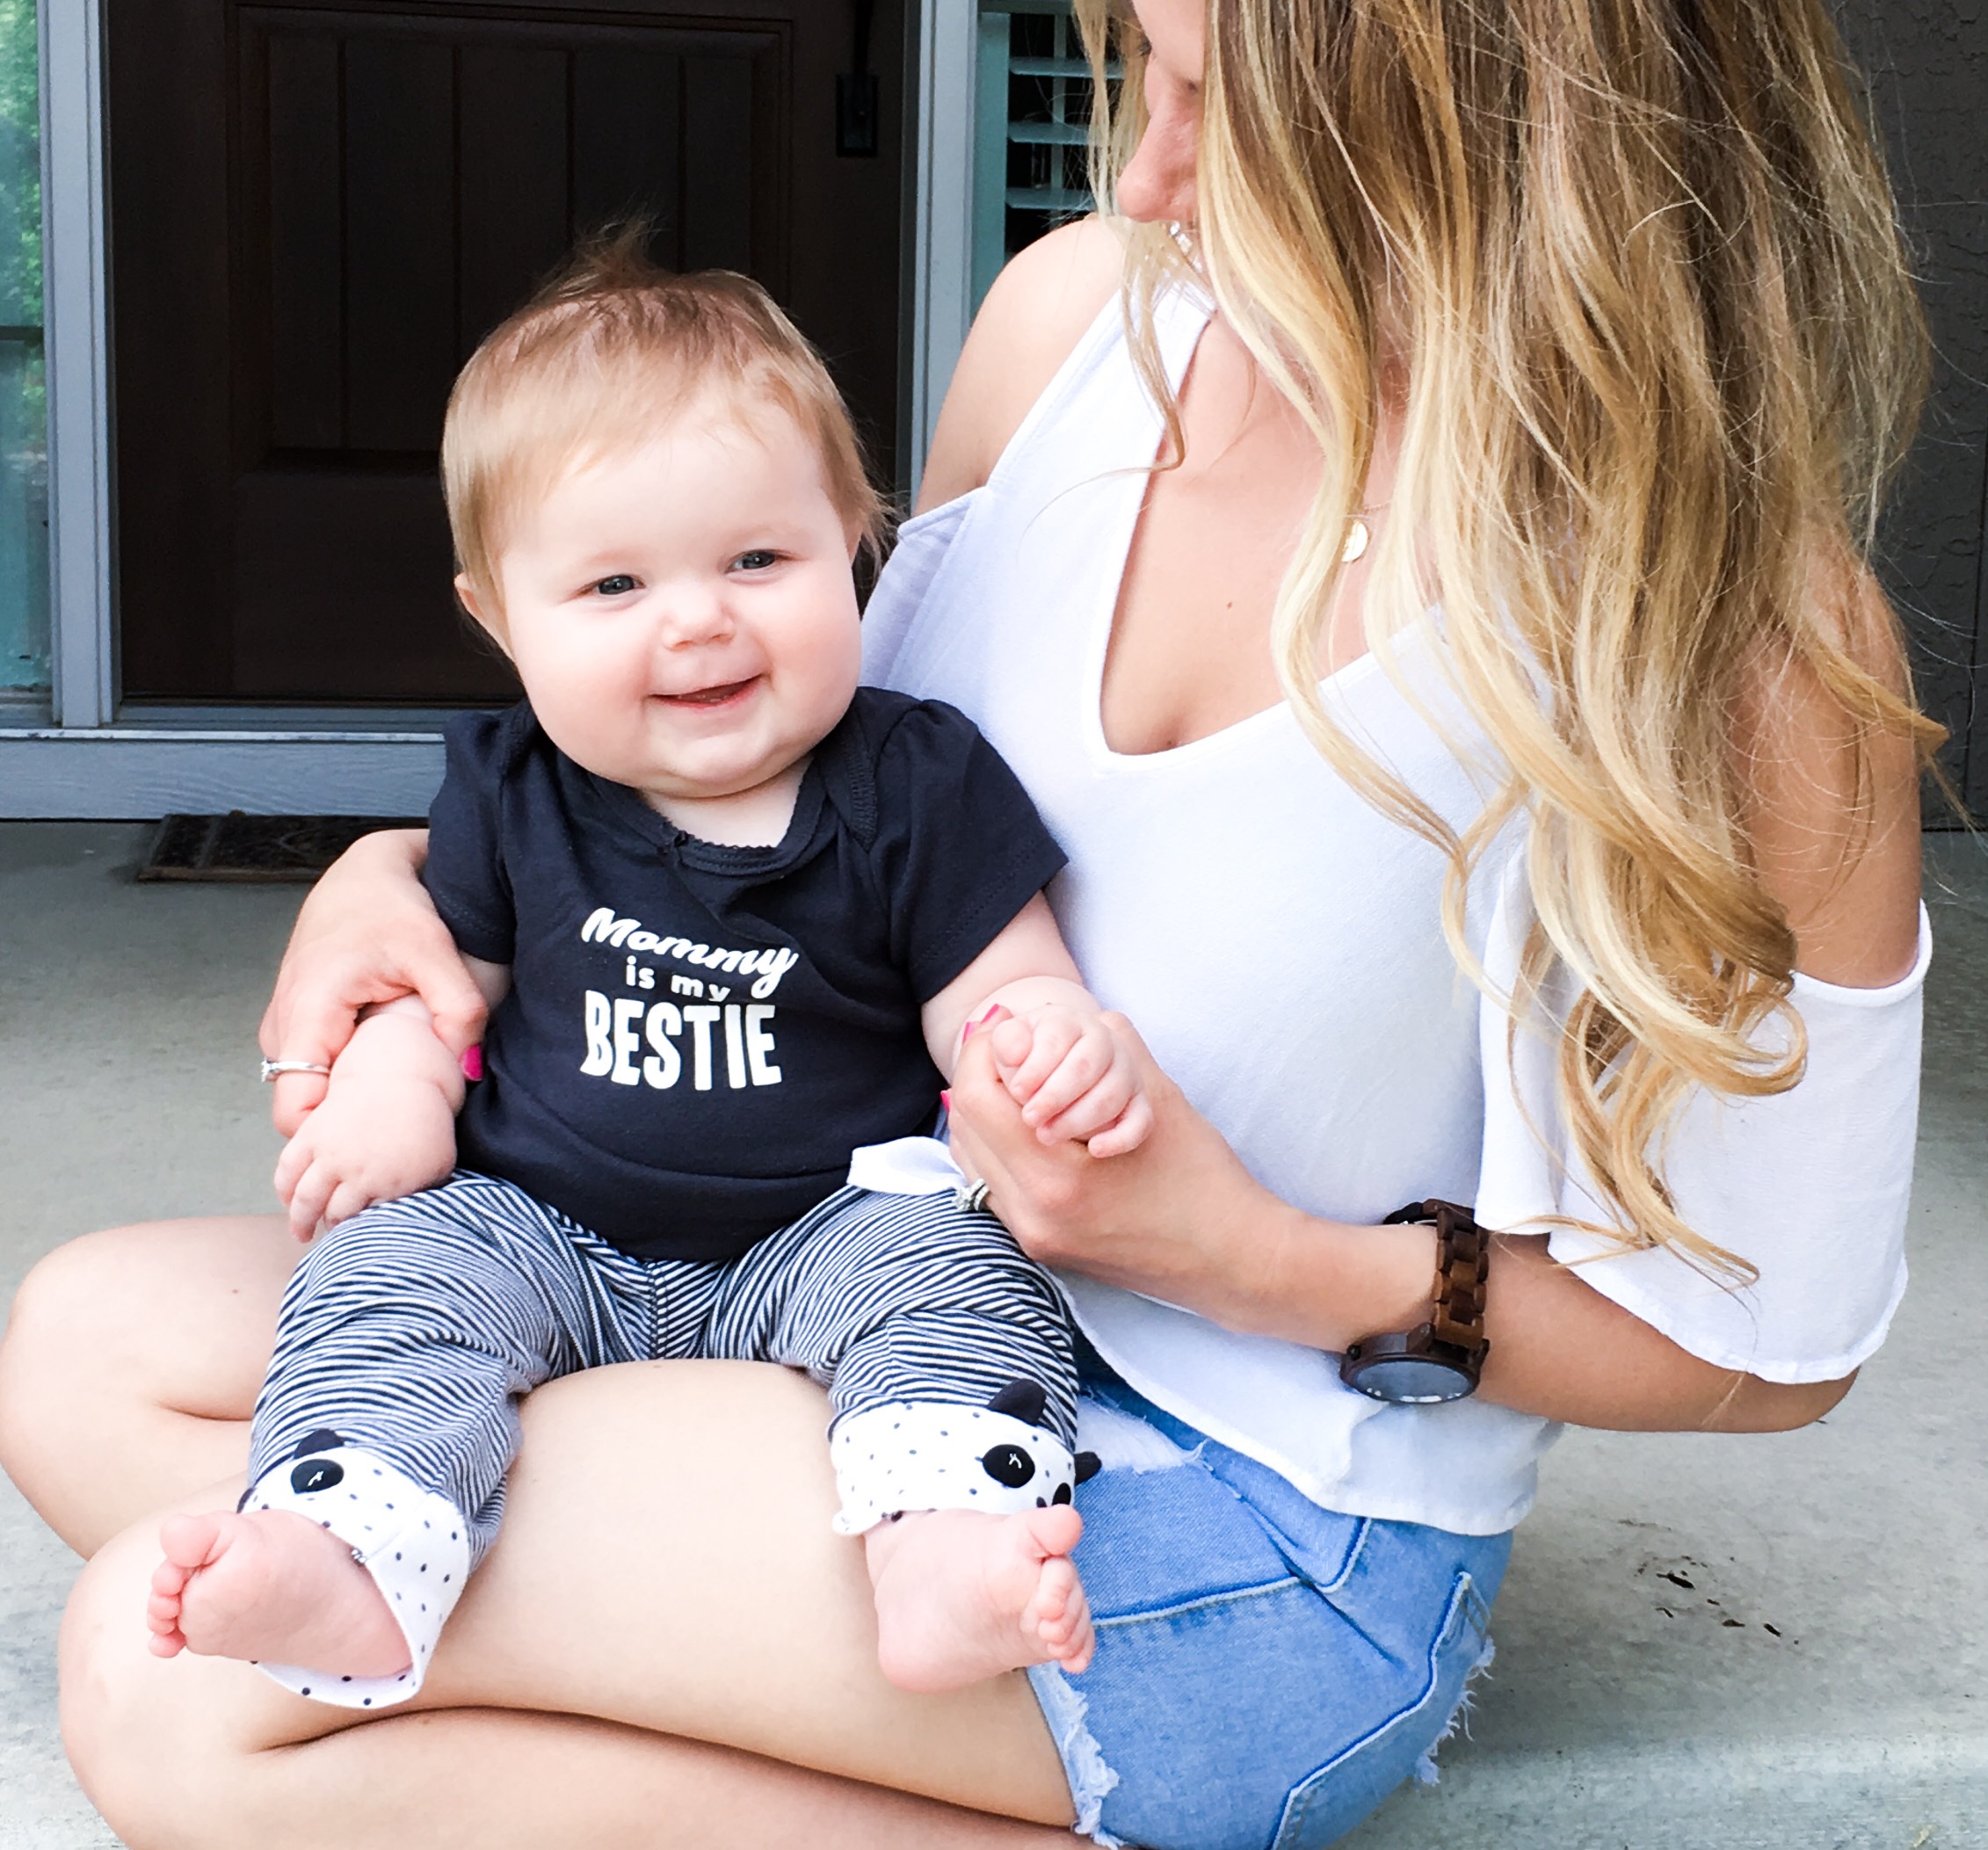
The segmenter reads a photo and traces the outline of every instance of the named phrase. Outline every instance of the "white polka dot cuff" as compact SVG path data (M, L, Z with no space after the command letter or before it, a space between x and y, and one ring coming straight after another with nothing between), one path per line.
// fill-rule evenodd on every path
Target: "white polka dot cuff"
M832 1526L838 1534L856 1536L901 1513L957 1507L1007 1514L1071 1500L1074 1481L1073 1455L1050 1432L989 1408L924 1403L890 1403L843 1418L835 1426L830 1445L842 1503Z
M340 1447L287 1462L269 1470L243 1500L244 1511L282 1510L306 1516L345 1542L378 1586L407 1642L410 1668L394 1676L365 1679L265 1662L259 1667L287 1689L316 1701L353 1709L386 1708L408 1700L418 1691L445 1621L460 1597L471 1564L468 1527L450 1501L424 1489L389 1462L363 1449Z

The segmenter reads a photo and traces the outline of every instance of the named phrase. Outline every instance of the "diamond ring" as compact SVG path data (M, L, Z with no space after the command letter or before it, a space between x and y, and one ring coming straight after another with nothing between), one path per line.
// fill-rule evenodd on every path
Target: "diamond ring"
M264 1083L272 1082L282 1075L295 1073L306 1073L329 1077L331 1069L327 1065L297 1060L271 1060L265 1058L260 1062L260 1077Z

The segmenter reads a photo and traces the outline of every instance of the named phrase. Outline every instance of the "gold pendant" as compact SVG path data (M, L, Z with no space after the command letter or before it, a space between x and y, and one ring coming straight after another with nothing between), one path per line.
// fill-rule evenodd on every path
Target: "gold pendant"
M1367 550L1370 538L1370 530L1365 519L1355 517L1349 521L1342 553L1342 562L1349 564L1359 560Z

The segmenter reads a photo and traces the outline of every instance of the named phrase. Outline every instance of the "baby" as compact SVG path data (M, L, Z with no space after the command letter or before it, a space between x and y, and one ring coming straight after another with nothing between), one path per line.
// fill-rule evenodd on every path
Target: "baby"
M593 254L482 344L451 397L443 463L464 606L517 666L527 701L452 725L424 879L492 1006L480 1077L468 1084L413 999L364 1019L276 1174L300 1237L329 1224L287 1290L238 1513L168 1520L149 1612L153 1648L250 1658L302 1695L359 1709L411 1697L467 1577L496 1536L521 1397L550 1377L626 1360L700 1356L763 1360L802 1368L830 1389L840 1532L866 1537L884 1672L907 1688L942 1690L1034 1662L1088 1663L1092 1629L1075 1566L1074 1365L1061 1298L971 1192L880 1193L849 1185L852 1153L928 1130L964 1035L1003 1013L997 1069L1037 1134L1107 1157L1137 1147L1151 1120L1127 1053L1079 980L1041 891L1063 859L1003 760L952 707L862 687L853 559L880 519L845 412L817 356L757 286L732 274L670 278L613 250Z

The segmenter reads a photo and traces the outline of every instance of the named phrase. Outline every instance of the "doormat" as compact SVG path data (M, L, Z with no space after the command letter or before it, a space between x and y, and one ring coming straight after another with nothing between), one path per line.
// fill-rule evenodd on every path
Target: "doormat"
M135 877L141 881L311 882L360 836L385 829L424 827L424 817L259 816L236 811L218 816L169 815L163 818L147 859Z

